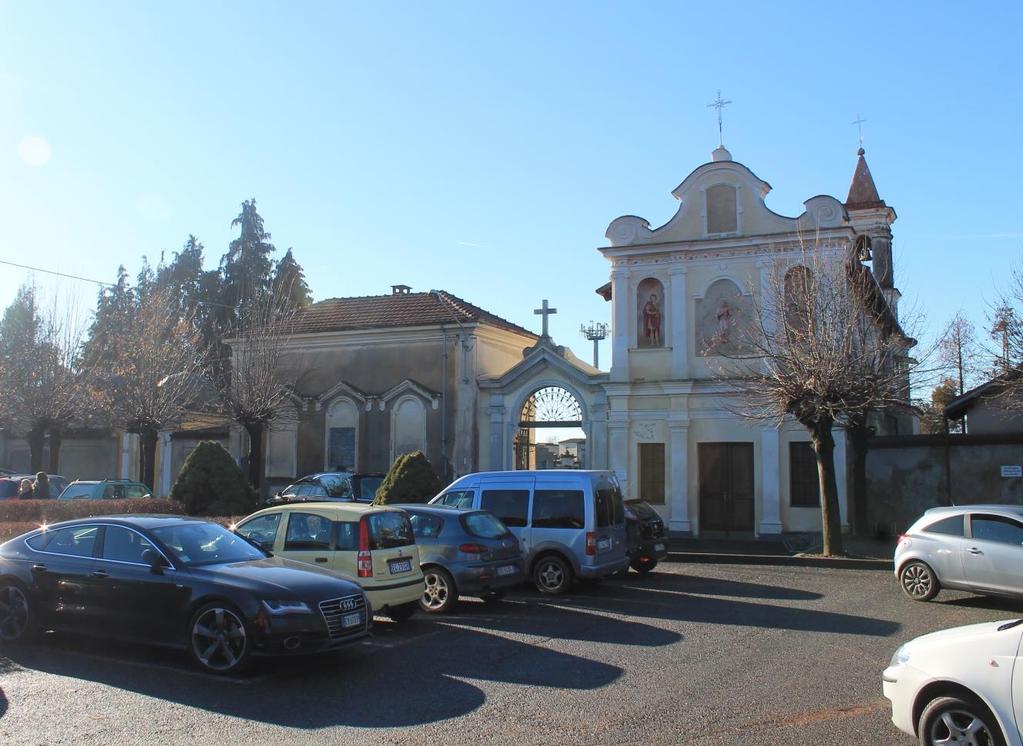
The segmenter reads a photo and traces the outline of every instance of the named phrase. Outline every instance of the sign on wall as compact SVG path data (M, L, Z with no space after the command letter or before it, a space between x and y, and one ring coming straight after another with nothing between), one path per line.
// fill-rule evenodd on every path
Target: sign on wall
M1002 478L1023 477L1023 465L1002 465L1000 468L1000 473Z

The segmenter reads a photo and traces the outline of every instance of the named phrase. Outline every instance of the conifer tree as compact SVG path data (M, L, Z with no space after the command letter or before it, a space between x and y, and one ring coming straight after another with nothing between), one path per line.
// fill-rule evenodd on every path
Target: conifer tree
M303 308L312 302L310 291L305 279L303 269L293 257L293 252L290 247L276 266L273 281L273 289L276 296L283 298L286 306L291 309Z
M228 320L228 328L234 326L238 319L246 316L250 307L258 305L272 287L272 256L275 250L270 240L271 236L264 229L263 219L257 212L255 198L242 203L241 212L232 222L232 227L240 227L240 236L232 241L227 252L221 260L221 269L223 288L222 299L225 304L236 309Z

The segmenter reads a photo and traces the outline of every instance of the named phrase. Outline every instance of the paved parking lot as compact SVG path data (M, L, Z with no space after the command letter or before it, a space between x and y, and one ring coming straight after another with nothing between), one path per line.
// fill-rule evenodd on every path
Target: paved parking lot
M0 657L0 742L26 744L165 742L418 743L475 743L498 740L528 743L861 744L912 744L890 725L887 702L881 697L879 675L898 643L934 629L1021 615L1023 606L962 594L945 592L932 604L916 604L903 597L890 574L876 571L743 565L668 564L653 574L584 587L570 597L552 600L524 590L493 606L468 601L458 613L439 618L418 617L400 626L379 618L374 641L320 658L262 662L245 678L222 679L191 671L176 653L62 636Z

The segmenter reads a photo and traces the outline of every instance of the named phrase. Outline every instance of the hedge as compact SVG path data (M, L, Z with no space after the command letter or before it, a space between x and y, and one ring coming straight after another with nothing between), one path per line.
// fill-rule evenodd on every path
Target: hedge
M218 441L201 441L187 457L171 490L171 498L183 505L186 512L193 515L228 515L250 512L256 509L256 493L233 458Z
M0 523L53 523L70 519L103 515L124 514L184 514L183 506L178 502L168 499L143 498L139 499L109 500L87 499L63 500L54 499L40 500L24 500L10 499L0 501Z
M434 472L428 459L420 450L397 457L375 495L375 503L381 505L407 503L425 503L441 491L443 485Z

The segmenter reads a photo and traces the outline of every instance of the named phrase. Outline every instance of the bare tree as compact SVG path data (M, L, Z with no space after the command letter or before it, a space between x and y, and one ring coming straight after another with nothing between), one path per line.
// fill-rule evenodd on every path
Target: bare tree
M945 328L938 343L939 360L944 372L958 384L957 394L962 394L966 389L967 383L974 378L980 357L974 324L959 310Z
M814 245L792 261L780 260L766 269L767 278L751 290L749 317L727 333L735 335L734 344L728 345L718 375L734 387L741 403L735 411L746 417L780 423L792 417L807 429L816 455L822 514L823 554L842 554L843 550L835 465L833 428L837 425L864 428L870 411L908 406L910 358L906 354L915 343L901 328L870 271L843 249L825 249Z
M57 297L48 309L40 305L36 287L30 285L22 287L16 299L6 311L0 329L0 355L4 376L0 383L5 401L2 406L14 432L25 435L29 445L31 470L58 472L61 436L71 421L86 419L97 409L98 392L95 387L90 367L81 354L85 331L73 304L62 304ZM45 465L42 456L49 435L50 455L49 463Z
M179 315L177 299L170 288L157 288L143 294L137 294L130 309L116 329L106 334L99 342L98 353L105 362L103 377L114 417L127 431L140 435L140 480L151 487L155 483L155 456L159 432L177 423L185 410L199 398L207 384L205 376L206 354L190 317Z
M289 305L287 292L267 292L256 302L249 305L240 318L237 330L225 343L231 350L230 374L221 385L221 399L228 415L248 434L248 477L251 484L258 489L263 477L263 455L267 431L275 419L283 416L284 405L292 396L301 376L294 365L285 365L285 347L290 339L295 311Z

